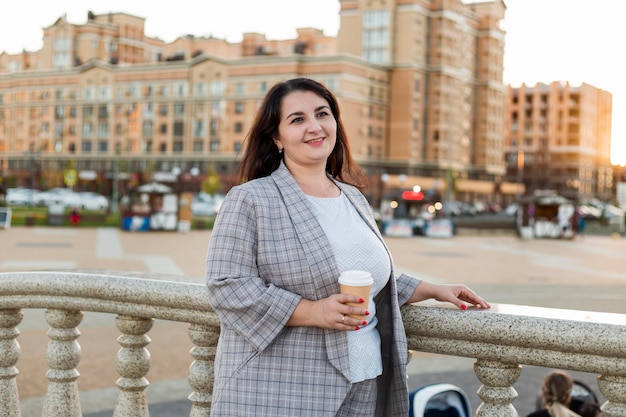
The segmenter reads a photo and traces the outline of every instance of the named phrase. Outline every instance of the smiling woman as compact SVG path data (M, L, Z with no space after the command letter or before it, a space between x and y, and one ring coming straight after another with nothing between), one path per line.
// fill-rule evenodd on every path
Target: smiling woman
M405 417L408 413L408 392L406 384L407 344L400 311L401 305L431 298L452 303L464 311L467 303L484 308L490 305L464 285L437 285L403 274L396 277L389 252L377 226L369 203L359 189L365 182L363 174L352 158L336 97L327 87L313 79L299 78L277 83L266 93L244 144L244 153L239 169L241 184L230 189L215 220L206 260L206 276L209 301L222 322L219 346L216 356L211 416L249 415L262 416L309 415ZM372 279L370 295L341 292L338 280L342 271L365 270Z

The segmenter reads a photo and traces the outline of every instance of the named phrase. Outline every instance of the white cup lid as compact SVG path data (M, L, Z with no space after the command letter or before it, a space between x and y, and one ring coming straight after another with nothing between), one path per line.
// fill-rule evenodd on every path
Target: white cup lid
M366 271L358 270L348 270L350 271L345 271L340 274L339 280L339 284L360 286L367 285L373 285L373 279L370 273Z

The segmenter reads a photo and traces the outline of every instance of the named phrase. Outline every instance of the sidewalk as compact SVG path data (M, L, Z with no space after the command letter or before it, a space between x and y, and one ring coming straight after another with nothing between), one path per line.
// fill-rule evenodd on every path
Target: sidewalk
M531 305L557 308L625 313L626 285L626 239L590 236L578 241L542 240L523 241L511 236L460 236L450 239L408 238L386 238L399 272L407 272L424 279L441 282L464 282L493 303ZM204 283L204 262L210 231L132 233L111 229L13 228L0 231L0 272L41 269L119 269L162 273L169 279ZM84 353L78 369L83 413L90 417L111 416L117 394L114 364L118 333L111 315L87 313L79 328L82 334L78 340ZM151 385L146 390L152 417L188 416L190 404L186 398L190 392L186 379L191 356L169 354L171 339L187 346L176 347L176 352L187 351L192 347L185 324L156 322L149 335L152 366L147 377ZM47 382L45 378L45 349L48 342L43 310L24 310L25 316L19 328L22 333L18 338L22 351L20 360L18 381L23 417L39 416ZM431 382L449 382L460 386L467 393L474 408L481 402L474 392L481 386L472 369L473 360L419 353L409 364L409 385L412 390ZM523 417L533 405L536 389L546 369L525 367L516 387L519 396L514 404ZM592 387L596 388L595 375L581 375Z

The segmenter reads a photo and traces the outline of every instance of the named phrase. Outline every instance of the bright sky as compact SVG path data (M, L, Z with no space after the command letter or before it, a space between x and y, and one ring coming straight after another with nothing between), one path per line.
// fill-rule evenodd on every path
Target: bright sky
M577 87L582 81L613 93L613 140L611 157L613 162L626 165L626 94L625 61L618 43L626 38L626 29L618 0L504 0L507 6L504 27L507 32L506 39L504 83L533 85L537 82L568 81ZM24 49L36 50L42 47L42 28L51 25L64 13L72 24L85 24L88 10L97 14L120 11L146 18L146 34L169 42L184 34L209 35L235 42L240 41L244 32L259 32L271 39L288 39L296 36L295 28L310 27L322 29L326 35L336 36L339 26L339 0L270 0L266 1L254 0L178 0L171 2L136 0L24 0L12 2L0 16L0 52L17 53Z

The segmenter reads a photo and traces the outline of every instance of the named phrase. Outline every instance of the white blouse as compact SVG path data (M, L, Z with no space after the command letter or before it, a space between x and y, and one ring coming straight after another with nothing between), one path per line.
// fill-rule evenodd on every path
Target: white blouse
M324 198L307 196L312 206L317 219L329 240L335 256L340 271L356 269L369 271L374 280L368 308L370 315L365 318L368 323L357 331L348 331L350 365L350 379L352 383L360 382L369 379L375 378L382 373L382 364L380 346L380 337L376 327L376 308L372 298L386 285L391 273L391 261L382 242L364 221L345 195L341 193L340 197Z

